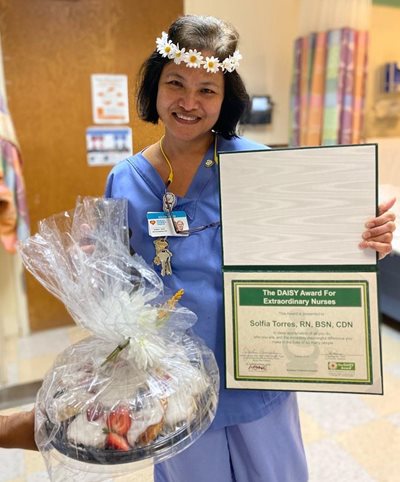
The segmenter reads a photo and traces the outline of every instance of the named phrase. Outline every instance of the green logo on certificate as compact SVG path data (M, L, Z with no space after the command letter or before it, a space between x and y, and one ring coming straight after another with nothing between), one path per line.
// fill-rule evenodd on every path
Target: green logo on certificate
M328 364L328 368L329 370L348 371L355 371L355 363L353 362L329 362Z

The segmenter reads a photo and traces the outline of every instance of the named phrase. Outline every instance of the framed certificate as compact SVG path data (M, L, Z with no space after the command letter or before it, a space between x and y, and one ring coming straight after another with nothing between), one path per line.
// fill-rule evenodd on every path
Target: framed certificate
M370 393L381 394L383 390L377 293L377 254L371 250L359 250L358 245L367 219L377 214L377 146L373 144L219 153L226 341L226 382L228 388L298 390Z

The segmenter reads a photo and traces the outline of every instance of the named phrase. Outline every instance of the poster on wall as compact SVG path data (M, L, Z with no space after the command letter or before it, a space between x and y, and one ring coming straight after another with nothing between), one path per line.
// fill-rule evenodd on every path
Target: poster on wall
M132 132L131 128L122 126L118 127L110 126L105 127L91 127L87 128L86 133L87 159L89 166L100 166L113 165L123 159L132 155Z
M91 78L92 100L93 120L95 124L125 124L129 122L128 86L127 75L92 74Z

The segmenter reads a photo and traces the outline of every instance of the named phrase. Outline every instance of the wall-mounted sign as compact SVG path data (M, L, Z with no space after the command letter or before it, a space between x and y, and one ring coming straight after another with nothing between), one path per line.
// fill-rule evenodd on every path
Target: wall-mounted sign
M126 75L93 74L91 77L92 97L93 120L95 124L124 124L129 122L128 86L127 77Z
M113 165L123 159L132 155L132 130L128 127L89 127L86 131L87 161L90 166L96 166Z

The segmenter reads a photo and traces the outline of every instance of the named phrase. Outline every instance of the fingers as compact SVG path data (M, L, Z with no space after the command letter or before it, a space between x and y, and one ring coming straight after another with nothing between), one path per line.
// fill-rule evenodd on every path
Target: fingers
M91 245L87 244L89 245L83 245L80 247L83 252L87 255L89 256L90 255L95 251L95 245Z
M365 223L365 227L369 229L380 226L385 225L385 224L390 222L394 224L394 222L396 218L396 216L393 211L387 211L375 218L373 218L369 220Z
M397 198L393 198L388 201L379 205L379 216L366 221L365 226L367 229L362 235L363 240L370 241L375 241L385 243L391 243L393 237L393 233L396 229L395 221L396 217L393 211L389 211L393 206Z
M370 242L377 242L391 244L393 240L393 234L391 233L385 233L380 236L378 236L371 238L364 238L362 242L359 244ZM362 246L360 247L364 247L366 246Z
M383 214L391 208L395 204L396 200L396 198L395 197L391 198L391 199L380 204L379 203L378 209L379 215L381 215Z
M80 231L81 237L79 240L79 245L81 249L85 254L90 255L94 252L95 248L95 240L93 237L93 231L91 227L87 224L83 223L80 227Z
M90 236L92 232L92 230L89 224L85 223L82 223L79 228L82 237Z
M387 222L383 224L376 227L372 228L369 229L362 234L362 238L366 240L373 240L378 237L387 234L391 235L391 240L396 227L396 225L394 221L387 221Z
M366 230L362 235L363 241L358 245L362 249L369 248L377 251L379 255L379 259L381 259L391 252L392 248L393 233L396 229L395 221L396 217L394 213L390 210L396 202L396 198L393 198L381 204L378 207L379 216L369 219L365 224Z
M392 248L391 244L390 243L375 241L362 241L359 245L359 247L363 249L365 248L369 248L374 250L378 252L379 256L379 259L381 259L391 252Z

